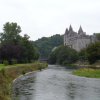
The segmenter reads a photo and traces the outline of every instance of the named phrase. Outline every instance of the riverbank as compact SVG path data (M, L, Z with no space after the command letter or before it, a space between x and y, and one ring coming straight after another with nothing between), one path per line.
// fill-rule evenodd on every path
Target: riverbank
M16 78L21 75L24 75L26 73L38 70L40 70L47 67L47 64L46 63L34 62L36 63L26 64L18 64L4 67L3 64L1 69L0 67L0 100L11 100L11 89L12 81Z
M78 70L76 70L72 73L75 75L86 77L93 78L100 78L100 61L98 62L97 62L91 65L87 64L82 64L84 65L80 64L77 64L78 68Z
M80 69L73 71L73 74L76 75L90 78L100 78L100 69L95 69L87 68L84 68Z
M70 73L74 70L69 70L62 66L58 65L48 65L48 68L45 70L36 72L36 73L30 75L26 75L23 77L18 78L14 83L15 87L15 94L17 94L13 97L18 97L13 99L14 100L100 100L100 79L94 79L96 78L90 79L92 78L78 77Z

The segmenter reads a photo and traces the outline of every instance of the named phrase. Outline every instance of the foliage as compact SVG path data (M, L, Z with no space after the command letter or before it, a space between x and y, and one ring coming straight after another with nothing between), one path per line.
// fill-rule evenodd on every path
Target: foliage
M70 48L66 46L60 46L53 51L52 52L50 55L49 60L50 63L52 64L56 63L66 65L64 64L69 64L74 62L78 59L78 55L76 51L71 48Z
M31 60L35 60L38 59L39 55L39 54L32 42L32 41L29 40L29 36L26 34L25 33L24 37L20 36L21 28L18 24L17 26L17 23L11 23L7 22L4 26L3 28L3 32L1 33L0 34L0 59L1 61L6 60L10 63L8 64L12 64L15 62L13 61L15 58L16 62L20 63L31 62Z
M17 64L17 60L16 59L12 59L12 64Z
M6 22L8 23L4 24L3 29L3 33L0 34L0 41L4 44L10 43L11 44L16 44L20 38L19 32L20 33L21 32L21 28L18 24L17 26L17 23L12 23Z
M87 47L86 51L87 49L87 54L88 60L90 63L91 64L95 63L97 60L100 60L100 42L96 42L96 43L91 44Z
M51 53L49 57L49 63L52 64L56 64L57 60L57 50L52 52Z
M100 33L94 33L98 41L100 41Z
M48 57L51 52L53 48L63 44L63 36L61 35L55 34L57 35L54 35L50 37L44 37L40 39L39 39L33 43L38 47L40 53L40 57L43 58L48 58Z
M83 49L78 53L79 55L79 59L81 62L85 62L88 58L87 57L87 52L85 47L84 49Z
M4 60L3 63L6 67L9 63L7 60Z

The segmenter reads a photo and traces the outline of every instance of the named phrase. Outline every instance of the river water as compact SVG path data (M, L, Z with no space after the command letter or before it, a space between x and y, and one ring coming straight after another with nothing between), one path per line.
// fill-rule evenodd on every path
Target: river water
M27 75L24 77L23 77L14 83L14 97L16 97L12 99L16 100L100 100L100 79L88 78L81 77L75 76L71 74L72 70L66 69L63 67L62 67L55 65L49 65L48 69L46 69L42 71L36 72L33 74Z

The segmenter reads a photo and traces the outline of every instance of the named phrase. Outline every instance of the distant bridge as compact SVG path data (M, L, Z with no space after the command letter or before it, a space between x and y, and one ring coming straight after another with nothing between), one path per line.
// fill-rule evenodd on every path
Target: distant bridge
M48 62L48 59L46 58L42 58L38 60L41 62Z

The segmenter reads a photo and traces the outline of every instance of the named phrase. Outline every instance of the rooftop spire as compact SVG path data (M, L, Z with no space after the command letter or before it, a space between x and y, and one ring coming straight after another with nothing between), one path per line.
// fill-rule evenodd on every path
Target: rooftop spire
M65 34L68 34L68 29L66 28Z
M73 29L71 25L70 24L69 31L73 31Z
M83 30L81 26L80 27L78 33L78 34L83 33Z

